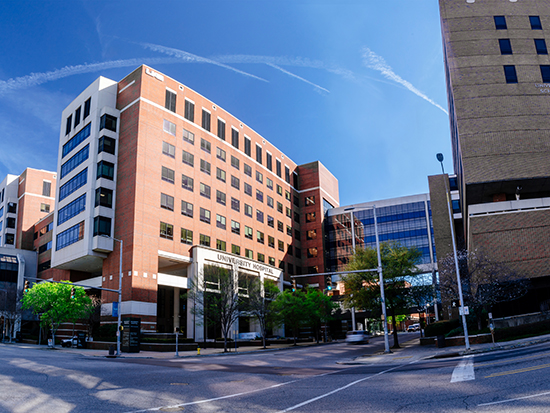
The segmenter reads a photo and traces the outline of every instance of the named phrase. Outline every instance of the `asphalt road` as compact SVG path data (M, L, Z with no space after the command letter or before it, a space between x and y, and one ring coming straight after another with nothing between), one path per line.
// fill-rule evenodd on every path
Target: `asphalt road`
M382 362L359 365L343 365L336 362L353 359L381 346L379 340L365 346L349 346L342 344L226 356L177 359L142 359L138 358L108 359L50 350L38 350L30 346L0 345L0 412L123 412L146 411L225 412L363 412L550 412L550 344L541 345L509 351L457 358L409 361L407 356L395 357L391 363Z

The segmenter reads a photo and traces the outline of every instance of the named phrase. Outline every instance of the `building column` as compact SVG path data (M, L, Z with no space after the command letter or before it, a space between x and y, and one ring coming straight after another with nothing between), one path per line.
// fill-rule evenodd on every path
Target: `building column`
M174 301L173 312L174 316L173 317L173 325L174 331L178 330L179 332L180 324L180 288L178 287L174 287Z

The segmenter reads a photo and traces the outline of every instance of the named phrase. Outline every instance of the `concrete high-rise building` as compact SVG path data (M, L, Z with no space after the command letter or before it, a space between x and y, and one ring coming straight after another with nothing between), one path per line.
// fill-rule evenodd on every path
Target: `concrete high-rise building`
M550 62L547 45L550 40L550 0L439 0L440 7L454 165L458 180L463 227L457 237L463 238L467 250L482 250L489 257L508 266L522 276L533 279L538 291L545 291L536 301L535 307L548 298L550 280L550 232L550 95ZM443 183L432 179L431 184L443 188Z
M239 273L269 278L282 283L295 273L324 271L323 248L324 209L338 206L338 181L319 161L298 166L284 153L234 116L183 84L146 66L141 66L119 82L100 77L80 94L63 112L59 145L58 174L58 194L52 219L53 231L50 278L68 277L83 284L114 289L118 288L120 245L115 239L123 241L123 279L122 315L141 317L143 330L170 332L175 328L186 329L187 336L201 339L204 331L190 311L193 305L179 298L203 271L205 265L219 265ZM103 322L111 322L111 303L117 300L116 294L104 292ZM244 318L238 326L241 333L251 327ZM40 224L47 235L50 222L46 217Z

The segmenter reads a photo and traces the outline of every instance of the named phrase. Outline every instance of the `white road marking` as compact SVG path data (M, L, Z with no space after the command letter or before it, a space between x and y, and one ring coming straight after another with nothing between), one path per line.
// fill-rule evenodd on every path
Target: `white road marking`
M465 356L455 368L452 375L451 383L464 381L475 380L474 366L473 361L473 356Z
M478 403L478 407L481 406L485 406L499 404L516 401L519 400L542 396L550 394L550 392L545 392L543 393L520 397L512 399L510 399L494 402L479 404Z

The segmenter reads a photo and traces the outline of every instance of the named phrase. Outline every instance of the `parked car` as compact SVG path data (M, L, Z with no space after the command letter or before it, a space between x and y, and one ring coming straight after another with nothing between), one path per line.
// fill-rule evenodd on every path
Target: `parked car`
M413 332L420 331L420 324L418 323L414 323L416 324L409 325L407 329L407 332Z
M361 330L355 330L353 331L348 331L347 334L345 341L349 344L353 344L368 343L369 341L369 337L368 332Z
M71 338L62 340L61 343L62 347L77 347L78 343L78 336L76 335Z

